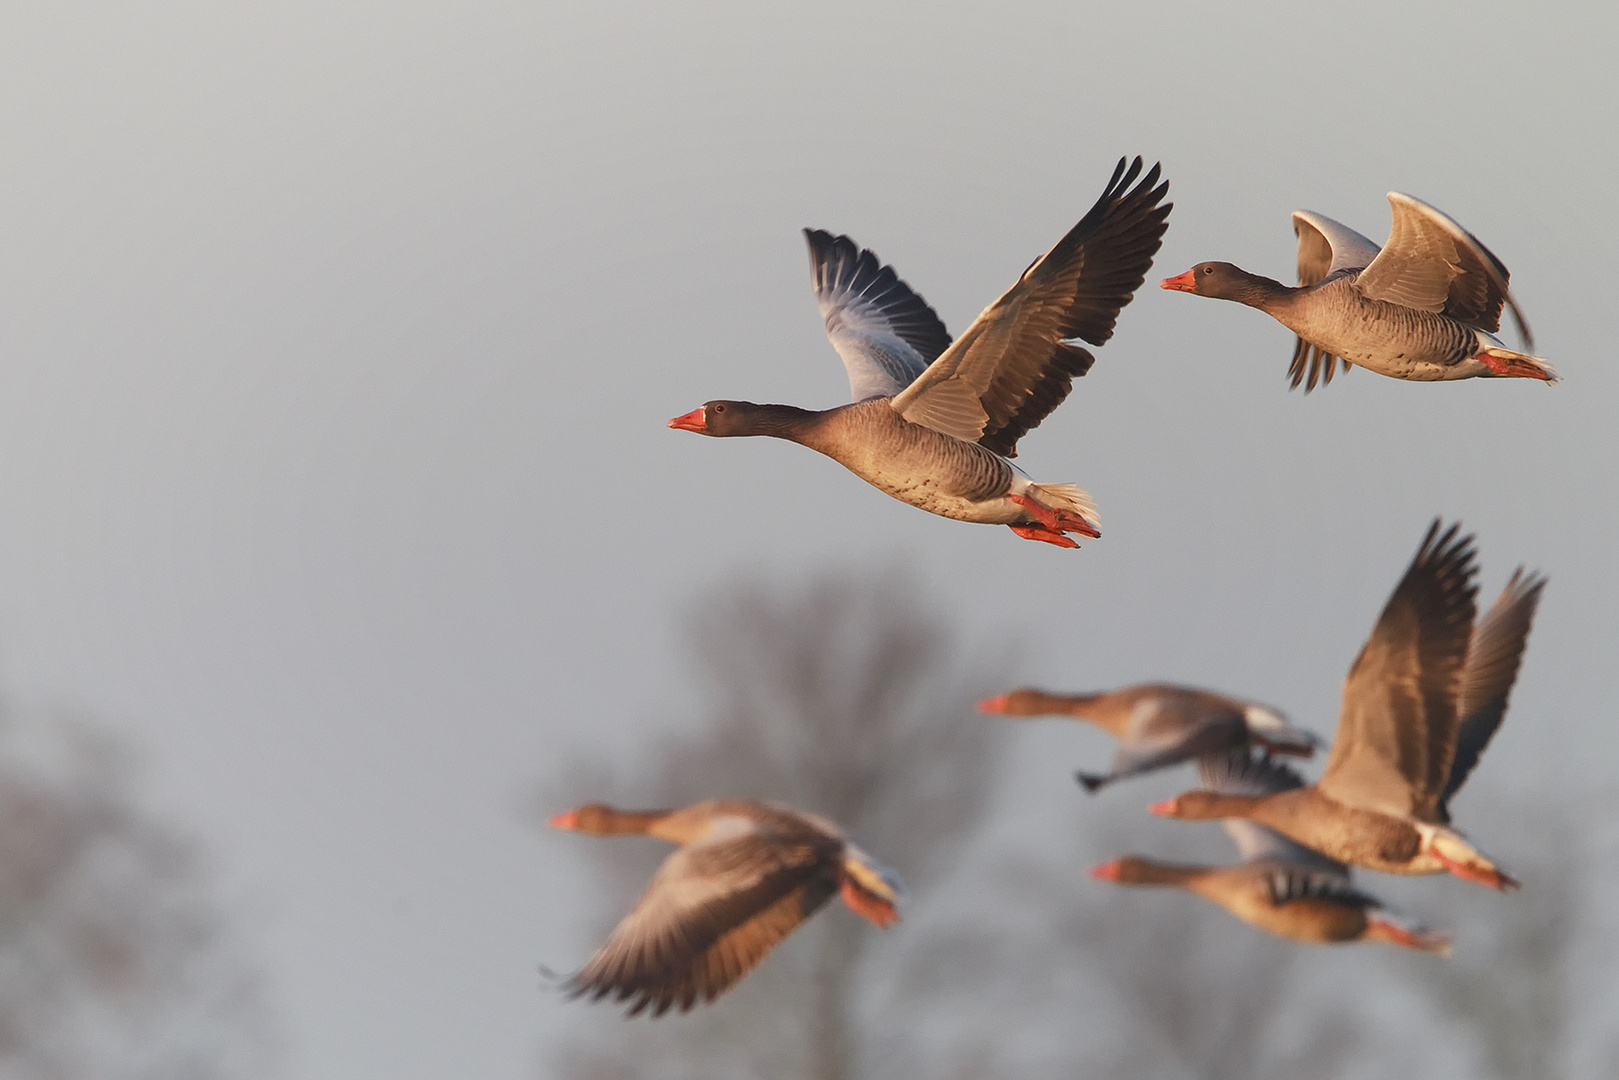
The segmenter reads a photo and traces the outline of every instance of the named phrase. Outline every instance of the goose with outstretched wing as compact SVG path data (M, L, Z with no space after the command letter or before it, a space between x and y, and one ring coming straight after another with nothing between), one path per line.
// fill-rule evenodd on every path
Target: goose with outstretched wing
M1408 195L1389 192L1393 226L1383 248L1352 229L1313 211L1296 211L1292 219L1298 242L1298 286L1294 288L1223 262L1205 262L1160 283L1162 288L1239 302L1266 312L1298 334L1289 374L1293 388L1304 382L1306 392L1331 380L1338 364L1362 366L1395 378L1417 381L1440 381L1479 377L1527 377L1555 383L1558 375L1544 358L1508 349L1496 335L1504 306L1510 308L1526 350L1534 347L1531 333L1508 287L1508 270L1486 246L1442 211Z
M1119 312L1140 286L1161 243L1170 208L1158 164L1145 172L1140 158L1121 160L1101 197L1086 215L953 342L931 307L873 254L841 236L807 229L816 294L829 338L847 368L853 402L826 410L716 399L668 422L670 427L718 437L769 436L797 442L834 459L886 494L936 515L972 522L1009 525L1019 536L1064 547L1078 546L1068 533L1099 537L1095 506L1076 485L1036 483L1012 462L1020 438L1044 419L1069 393L1073 379L1086 373L1095 359L1075 338L1096 346L1110 339Z
M1489 613L1474 627L1476 589L1473 538L1435 520L1345 679L1339 725L1321 779L1315 784L1263 796L1193 791L1153 806L1154 814L1191 819L1243 817L1264 824L1339 861L1392 873L1421 874L1445 872L1504 891L1519 884L1451 824L1448 805L1502 719L1545 578L1516 574Z

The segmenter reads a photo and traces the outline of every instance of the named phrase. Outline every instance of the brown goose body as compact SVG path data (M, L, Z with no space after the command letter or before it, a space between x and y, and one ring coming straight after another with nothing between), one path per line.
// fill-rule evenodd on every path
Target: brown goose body
M1448 940L1442 936L1415 929L1389 916L1374 899L1346 888L1337 888L1306 878L1295 880L1289 876L1307 873L1304 869L1281 862L1247 863L1230 866L1208 866L1165 863L1137 856L1126 856L1091 870L1092 876L1126 885L1168 886L1181 888L1216 904L1243 921L1281 937L1312 944L1338 944L1365 941L1378 941L1439 952L1448 951ZM1296 889L1295 896L1279 889Z
M1200 791L1189 792L1155 807L1153 812L1189 820L1208 820L1238 817L1264 825L1335 860L1357 866L1394 874L1426 874L1443 872L1446 866L1423 850L1422 835L1415 823L1398 816L1344 804L1323 794L1313 785L1267 795L1242 795Z
M1225 263L1204 263L1190 270L1197 294L1230 299L1267 313L1321 352L1387 376L1410 381L1443 381L1497 375L1477 357L1483 348L1503 346L1489 333L1442 314L1368 297L1355 287L1360 270L1343 271L1313 285L1293 288Z
M1449 873L1499 889L1515 888L1518 883L1450 824L1449 803L1501 721L1546 579L1515 573L1491 611L1474 627L1475 568L1472 538L1434 522L1346 678L1339 729L1322 778L1316 785L1266 794L1194 791L1153 806L1153 813L1191 819L1240 817L1263 824L1340 861L1399 874Z
M1257 746L1269 752L1302 757L1312 756L1319 742L1314 735L1292 726L1280 712L1267 706L1202 689L1152 682L1094 694L1060 695L1025 687L979 703L981 711L1014 716L1066 715L1086 720L1119 739L1119 747L1109 774L1080 773L1076 777L1092 793L1117 780L1229 750Z
M649 1009L654 1017L674 1007L684 1012L719 995L740 980L795 928L838 893L854 912L882 927L896 921L904 887L825 819L778 805L740 800L710 800L675 810L627 811L593 803L551 818L552 826L601 835L647 834L680 846L662 865L642 897L592 958L564 984L569 995L630 1002L629 1016Z
M1240 919L1279 936L1310 943L1327 944L1360 941L1380 941L1442 953L1448 950L1448 938L1391 912L1375 898L1352 887L1349 867L1252 820L1227 820L1224 826L1244 859L1237 865L1209 866L1166 863L1128 855L1092 869L1091 876L1121 884L1156 885L1180 887L1223 907ZM1206 790L1214 794L1264 796L1303 790L1303 778L1281 762L1242 749L1200 760L1200 773Z
M670 427L718 437L762 435L787 439L823 452L892 497L940 516L977 523L1009 525L1019 536L1064 547L1078 546L1067 533L1098 537L1095 508L1087 494L1075 485L1035 483L1010 463L1021 437L1052 413L1095 360L1074 338L1099 346L1111 337L1118 314L1139 287L1161 242L1169 209L1156 165L1145 172L1140 157L1119 162L1104 192L1087 214L954 341L930 306L872 253L842 236L807 229L816 294L829 339L846 364L853 404L821 412L719 399L670 421Z
M1391 912L1377 898L1353 888L1348 866L1249 819L1226 820L1226 830L1244 859L1235 866L1187 866L1128 855L1090 870L1093 878L1143 886L1175 886L1209 900L1249 924L1286 938L1319 944L1355 941L1376 941L1444 953L1452 945L1448 938ZM1279 761L1241 749L1201 759L1197 766L1207 791L1221 795L1277 795L1303 789L1303 778Z
M1010 461L984 447L908 421L892 408L887 398L875 398L822 411L801 410L791 406L719 401L704 404L700 421L711 435L760 435L788 440L820 452L891 497L940 516L976 523L1038 525L1041 520L1009 496L1026 492L1031 483Z
M1298 334L1289 374L1293 388L1304 382L1306 392L1331 380L1338 364L1362 366L1391 377L1414 381L1444 381L1476 377L1530 377L1553 383L1557 374L1543 358L1508 349L1496 336L1504 307L1511 310L1527 349L1533 347L1531 335L1508 289L1509 272L1490 250L1444 213L1406 194L1388 193L1393 217L1389 240L1383 248L1348 227L1311 211L1295 211L1292 222L1298 239L1298 288L1294 288L1223 262L1205 262L1160 283L1162 288L1235 301L1266 312Z

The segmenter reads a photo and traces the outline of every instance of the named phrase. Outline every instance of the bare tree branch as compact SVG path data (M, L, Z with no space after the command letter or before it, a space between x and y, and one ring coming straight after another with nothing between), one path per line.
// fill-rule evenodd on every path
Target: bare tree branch
M52 763L31 760L19 745L17 723L0 726L0 1074L20 1080L173 1078L199 1080L266 1074L270 1048L257 978L237 954L219 912L206 901L203 870L195 846L137 809L130 787L127 757L120 746L83 726L31 723L26 734L51 751Z

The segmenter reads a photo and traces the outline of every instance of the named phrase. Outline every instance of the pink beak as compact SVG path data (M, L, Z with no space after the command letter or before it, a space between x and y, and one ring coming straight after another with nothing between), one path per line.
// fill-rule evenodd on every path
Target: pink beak
M565 829L573 829L577 827L577 810L571 810L555 815L549 819L549 825L554 828Z
M667 425L670 428L690 431L698 433L707 433L705 407L701 407L670 420Z
M1163 279L1160 283L1160 288L1168 290L1195 292L1195 281L1193 271L1189 270L1179 275Z
M1177 809L1178 799L1169 799L1153 804L1149 808L1149 812L1158 816L1166 816L1173 817L1176 813Z
M1102 880L1117 881L1120 875L1120 865L1118 859L1092 868L1087 872L1093 878Z
M994 714L1001 714L1006 712L1009 701L1009 695L1004 694L980 701L977 707L980 712Z

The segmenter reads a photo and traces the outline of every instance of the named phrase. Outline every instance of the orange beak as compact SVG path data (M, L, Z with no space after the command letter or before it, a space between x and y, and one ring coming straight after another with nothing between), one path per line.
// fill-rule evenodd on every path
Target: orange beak
M1160 283L1160 288L1168 290L1195 292L1195 283L1193 271L1189 270L1179 275L1163 279Z
M690 431L698 433L707 433L705 407L699 407L693 411L670 420L667 425L670 428Z
M1152 804L1149 808L1149 812L1158 816L1174 817L1178 808L1178 797Z
M1006 712L1009 702L1009 695L1004 694L980 701L977 706L980 712L992 714L1002 714Z
M575 829L577 825L578 810L570 810L553 816L549 820L549 825L554 828L563 829Z
M1119 879L1120 873L1120 864L1117 859L1091 868L1088 872L1090 877L1101 880L1115 881Z

